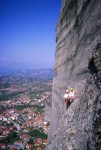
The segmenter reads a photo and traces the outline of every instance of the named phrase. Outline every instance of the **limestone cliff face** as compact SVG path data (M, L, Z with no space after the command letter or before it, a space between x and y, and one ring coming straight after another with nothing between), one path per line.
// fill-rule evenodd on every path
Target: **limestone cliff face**
M101 0L62 0L62 4L60 13L56 28L56 44L57 42L55 57L54 75L53 86L52 103L51 126L49 136L49 141L46 150L101 150ZM65 107L63 100L63 96L67 87L74 87L76 91L80 91L81 93L72 104L66 112Z
M44 120L48 122L50 122L51 118L51 114L52 106L52 95L49 95L47 100L45 102L45 107Z

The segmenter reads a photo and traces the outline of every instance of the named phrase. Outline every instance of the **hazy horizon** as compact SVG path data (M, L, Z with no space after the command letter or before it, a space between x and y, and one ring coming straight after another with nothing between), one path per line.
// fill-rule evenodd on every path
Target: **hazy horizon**
M0 69L8 69L12 68L17 69L37 69L52 68L54 64L54 59L56 43L56 34L55 32L56 24L59 14L61 2L61 0L53 0L55 1L49 0L43 0L45 1L39 0L9 0L1 0L0 3L0 22L1 20L0 27Z

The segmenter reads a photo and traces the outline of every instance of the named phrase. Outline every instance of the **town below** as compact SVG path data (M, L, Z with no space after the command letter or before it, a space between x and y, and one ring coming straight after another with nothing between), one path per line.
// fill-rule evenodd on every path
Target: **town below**
M6 74L1 74L0 77L0 149L3 150L9 150L13 149L18 150L24 149L25 150L44 150L46 146L47 142L48 135L50 123L51 102L53 75L53 70L51 69L39 69L37 70L19 71ZM48 106L46 105L49 104Z

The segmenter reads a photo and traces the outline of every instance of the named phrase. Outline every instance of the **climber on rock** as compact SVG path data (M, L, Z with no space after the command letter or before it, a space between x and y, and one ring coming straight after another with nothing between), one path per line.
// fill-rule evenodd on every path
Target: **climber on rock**
M80 94L80 92L77 92L73 89L75 88L70 88L70 93L69 91L70 99L70 103L74 102L75 98L75 94Z
M70 95L69 90L66 90L65 94L64 95L64 101L66 104L66 111L70 105Z

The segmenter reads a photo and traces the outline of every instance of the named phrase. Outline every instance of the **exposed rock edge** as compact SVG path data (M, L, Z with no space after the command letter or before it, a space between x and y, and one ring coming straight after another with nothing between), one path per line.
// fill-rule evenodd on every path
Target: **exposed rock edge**
M62 4L61 9L56 28L56 45L57 43L55 56L54 75L52 96L52 105L51 124L49 136L48 143L46 150L100 150L101 148L101 0L62 0ZM63 100L63 96L65 91L67 87L74 87L76 90L82 92L66 112L65 107Z

